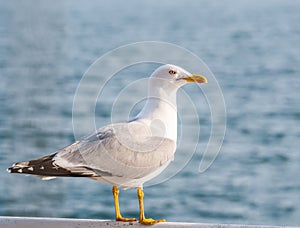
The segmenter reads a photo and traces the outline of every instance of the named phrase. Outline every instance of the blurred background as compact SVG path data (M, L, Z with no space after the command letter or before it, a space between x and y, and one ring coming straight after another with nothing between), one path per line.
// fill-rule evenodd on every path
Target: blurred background
M37 177L7 174L5 169L15 162L27 160L49 154L73 142L74 138L72 124L72 102L79 82L87 68L98 58L114 48L134 42L149 40L170 42L188 49L202 58L214 73L223 92L227 111L227 130L223 146L213 165L204 173L198 173L199 163L210 133L210 114L204 96L192 87L186 89L194 99L199 100L196 104L200 114L201 131L197 151L179 173L163 183L145 188L146 213L153 218L165 218L170 221L283 225L300 225L300 58L300 2L291 0L195 1L102 1L0 1L0 215L13 216L31 216L114 219L114 211L111 186L82 178L61 178L50 181L40 181ZM116 96L126 83L126 76L133 78L141 72L146 76L156 68L155 63L125 69L120 85L105 88L107 96ZM125 216L138 216L138 206L135 190L121 191L121 208ZM99 127L110 122L111 99L96 104L97 123ZM185 156L184 148L179 148L176 154L177 161Z

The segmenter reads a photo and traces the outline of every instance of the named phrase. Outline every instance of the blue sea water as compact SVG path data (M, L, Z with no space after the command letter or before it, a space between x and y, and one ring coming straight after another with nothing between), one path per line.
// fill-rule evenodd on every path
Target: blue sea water
M176 175L160 184L145 187L146 214L156 218L165 218L170 221L288 225L300 225L300 67L300 2L291 0L239 1L230 0L222 1L113 1L30 1L0 1L0 215L114 219L114 210L110 186L82 178L61 178L49 181L41 181L36 177L8 174L4 170L16 161L23 161L49 154L73 142L74 138L72 123L72 105L77 86L86 70L96 59L115 48L130 43L148 40L170 42L188 49L203 59L215 75L223 92L227 114L227 130L221 151L211 167L205 173L199 173L198 169L210 132L210 117L209 108L202 93L190 85L185 89L194 100L200 115L201 132L196 153L192 154L183 147L177 151L175 162L184 161L183 167ZM127 84L137 75L145 76L155 69L156 64L143 64L123 70L120 83L109 83L103 92L106 98L95 106L97 127L111 122L110 113L113 100ZM137 216L138 208L135 190L121 191L121 208L125 216ZM87 129L82 114L82 133L94 129ZM185 113L186 103L179 102L181 113ZM86 88L86 99L89 99L89 88ZM195 133L191 131L187 138L193 138Z

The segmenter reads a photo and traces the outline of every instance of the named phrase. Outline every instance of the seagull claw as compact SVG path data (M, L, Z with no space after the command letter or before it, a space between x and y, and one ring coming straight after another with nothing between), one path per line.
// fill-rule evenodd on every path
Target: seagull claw
M151 218L144 218L140 220L139 219L139 223L143 224L144 225L152 225L162 222L166 222L166 221L165 219L155 220Z
M117 216L116 221L127 222L132 222L136 221L136 218L125 218L121 216L119 217L118 218Z

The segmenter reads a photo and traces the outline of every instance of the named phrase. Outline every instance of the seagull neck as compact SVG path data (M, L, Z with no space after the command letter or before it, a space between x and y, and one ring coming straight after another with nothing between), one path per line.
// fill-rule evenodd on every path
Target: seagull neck
M139 114L137 115L136 120L140 121L146 124L151 127L151 131L153 136L165 137L174 140L176 143L177 137L177 115L176 94L177 88L174 88L174 90L166 90L162 87L150 87L149 85L148 96L145 105Z

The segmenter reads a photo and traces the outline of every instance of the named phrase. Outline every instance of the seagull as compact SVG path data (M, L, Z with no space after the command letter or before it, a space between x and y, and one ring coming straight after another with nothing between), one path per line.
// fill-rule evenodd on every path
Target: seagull
M119 204L119 188L127 189L132 188L136 188L139 205L139 223L146 225L152 225L161 222L165 222L165 219L156 220L145 217L143 200L144 196L143 188L143 184L160 174L170 163L174 159L174 155L176 150L177 134L177 117L176 94L178 89L186 84L191 82L200 83L207 83L207 79L203 76L198 74L192 74L180 67L170 64L166 64L157 68L151 75L148 82L148 96L144 106L137 116L128 122L114 123L108 125L100 128L70 145L63 148L50 155L25 162L18 162L6 170L10 173L15 173L37 175L43 180L47 180L58 177L86 177L101 182L113 185L112 190L114 201L116 221L132 222L137 220L134 218L126 218L121 215Z

